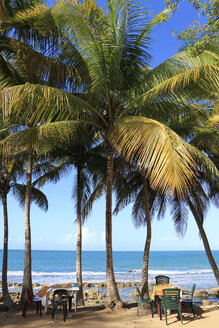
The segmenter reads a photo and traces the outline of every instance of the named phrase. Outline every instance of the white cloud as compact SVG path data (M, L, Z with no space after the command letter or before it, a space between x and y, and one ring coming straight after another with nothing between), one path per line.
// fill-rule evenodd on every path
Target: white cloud
M99 232L99 233L92 231L87 227L82 227L82 246L83 250L96 250L101 249L104 247L105 243L105 231ZM76 233L68 233L63 236L63 237L56 239L56 244L58 245L59 248L62 244L62 248L68 249L74 247L72 248L76 249L76 241L77 237Z
M71 233L67 234L66 234L63 239L63 242L66 243L70 243L71 241L71 244L73 240L74 242L75 236Z
M97 236L95 232L89 231L88 227L83 227L82 230L82 237L83 243L85 246L94 243L92 242L96 242Z

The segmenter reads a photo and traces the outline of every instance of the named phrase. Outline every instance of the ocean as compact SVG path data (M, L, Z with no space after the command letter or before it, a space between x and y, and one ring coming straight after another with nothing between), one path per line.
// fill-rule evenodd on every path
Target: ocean
M175 283L184 288L190 288L192 283L196 283L197 288L209 289L218 286L213 274L206 255L204 251L151 251L149 265L149 283L154 282L154 276L161 274L167 275L171 278L171 282ZM66 281L76 282L76 251L52 251L32 250L32 271L33 282L43 284L51 284L57 282L68 282ZM117 281L124 282L141 281L141 272L143 252L137 251L115 251L113 255L115 276ZM82 258L83 282L106 282L105 265L105 251L82 251ZM21 283L23 279L24 253L23 250L9 250L8 265L8 283L16 282ZM213 255L218 266L219 266L219 251L213 251ZM2 250L0 250L0 263L2 263Z

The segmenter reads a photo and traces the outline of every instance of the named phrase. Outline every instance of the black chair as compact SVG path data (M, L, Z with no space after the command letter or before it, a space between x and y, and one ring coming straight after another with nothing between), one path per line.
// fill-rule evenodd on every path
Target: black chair
M156 283L157 285L162 284L169 284L169 282L170 278L167 276L161 275L157 275L159 276L155 276Z
M196 284L193 284L192 289L193 290L182 290L182 305L184 302L184 304L186 303L190 305L193 315L195 316L195 312L193 302L193 297L196 286Z
M56 314L58 306L59 305L63 307L63 320L66 321L67 313L67 291L64 289L58 289L54 291L53 296L53 302L52 300L53 307L52 316L54 323L56 320Z
M143 298L138 287L136 287L137 292L139 297L137 307L137 316L139 316L139 312L140 306L142 303L146 303L150 304L151 308L151 312L152 316L152 319L154 315L153 308L153 300L151 299L147 299Z

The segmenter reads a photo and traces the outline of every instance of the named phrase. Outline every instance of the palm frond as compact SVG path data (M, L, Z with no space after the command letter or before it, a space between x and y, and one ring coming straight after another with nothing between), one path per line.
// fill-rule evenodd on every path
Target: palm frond
M132 220L135 226L135 227L139 227L143 225L146 225L146 220L145 215L146 217L145 208L145 200L143 191L143 187L136 196L132 209Z
M93 207L94 202L102 196L105 189L103 180L101 180L96 186L92 192L90 196L87 200L82 209L81 215L82 213L82 219L84 223L86 219L87 219L91 212Z
M180 94L181 90L187 90L195 96L201 99L205 98L210 99L217 91L219 87L219 82L218 78L219 74L219 68L214 65L205 64L199 66L178 74L170 78L163 81L142 95L139 99L143 99L142 100L144 104L159 96L163 96L169 94Z
M77 96L74 95L55 88L45 86L26 83L27 84L12 87L2 90L0 96L4 110L9 112L9 114L13 113L17 117L22 114L25 119L26 124L31 125L48 122L53 120L60 121L69 119L70 117L75 119L83 117L83 114L85 119L85 110L89 110L94 111L105 123L105 121L97 110L87 102Z
M184 201L181 199L179 199L177 194L175 192L175 194L170 204L171 208L172 220L173 218L175 228L178 235L183 237L185 234L187 229L188 213L185 201Z
M137 163L146 174L149 179L151 186L156 189L157 188L164 192L169 189L173 192L175 188L179 194L183 194L190 183L194 179L196 166L194 161L189 151L187 144L177 135L173 131L156 121L142 117L129 117L118 120L110 132L110 139L116 150L128 160Z
M208 156L207 156L197 148L189 144L188 143L188 148L198 166L200 171L214 184L214 183L219 184L219 173L217 168Z
M25 82L24 76L22 71L20 75L19 72L19 71L14 68L14 67L4 56L0 55L0 90L12 85L19 84L21 84Z
M39 190L40 189L34 188L32 185L31 190L31 203L35 203L38 207L45 211L49 210L48 209L48 201L44 193ZM20 206L24 207L25 203L26 185L22 184L14 184L12 188L13 193L15 197L18 201L20 205Z
M38 178L31 184L34 186L38 186L38 188L42 187L43 186L48 182L57 183L62 177L66 176L69 172L69 163L63 160L58 163L51 168L46 173L42 175Z

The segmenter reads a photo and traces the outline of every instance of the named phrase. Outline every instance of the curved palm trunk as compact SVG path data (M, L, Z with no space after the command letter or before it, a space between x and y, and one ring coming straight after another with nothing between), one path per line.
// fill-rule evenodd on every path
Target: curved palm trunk
M142 176L143 182L143 186L145 201L145 208L147 227L147 233L145 246L143 259L142 274L142 296L145 298L149 298L149 291L148 280L149 260L149 256L151 241L151 220L149 204L149 199L148 192L147 181L144 176L143 178Z
M194 217L196 222L202 239L204 246L209 262L211 266L216 279L218 286L219 284L219 271L216 263L213 257L210 247L205 231L201 222L199 218L199 216L195 208L189 198L187 198L187 202Z
M106 245L106 270L107 288L107 292L109 305L115 304L118 308L122 306L122 302L119 295L117 285L115 279L113 265L112 242L112 194L113 172L113 163L114 159L113 156L114 154L111 145L108 144L107 147L108 154L107 155L107 167L106 190Z
M82 284L82 231L81 212L82 190L81 189L81 168L78 167L77 170L77 243L76 262L76 271L77 283L79 287L79 291L77 294L77 302L81 302L78 304L84 305L83 293Z
M8 289L7 278L8 256L8 220L7 201L7 191L5 190L3 190L2 199L3 205L4 225L4 236L3 251L3 255L2 274L2 289L3 299L3 303L10 308L14 306L15 305L13 301L10 296Z
M23 282L22 297L21 301L24 302L25 288L29 288L31 295L33 295L32 284L32 276L31 269L32 271L31 256L31 237L30 216L30 208L31 192L32 174L32 170L33 156L31 150L28 155L27 177L26 184L25 206L24 213L25 238L25 244L24 265L24 271Z

